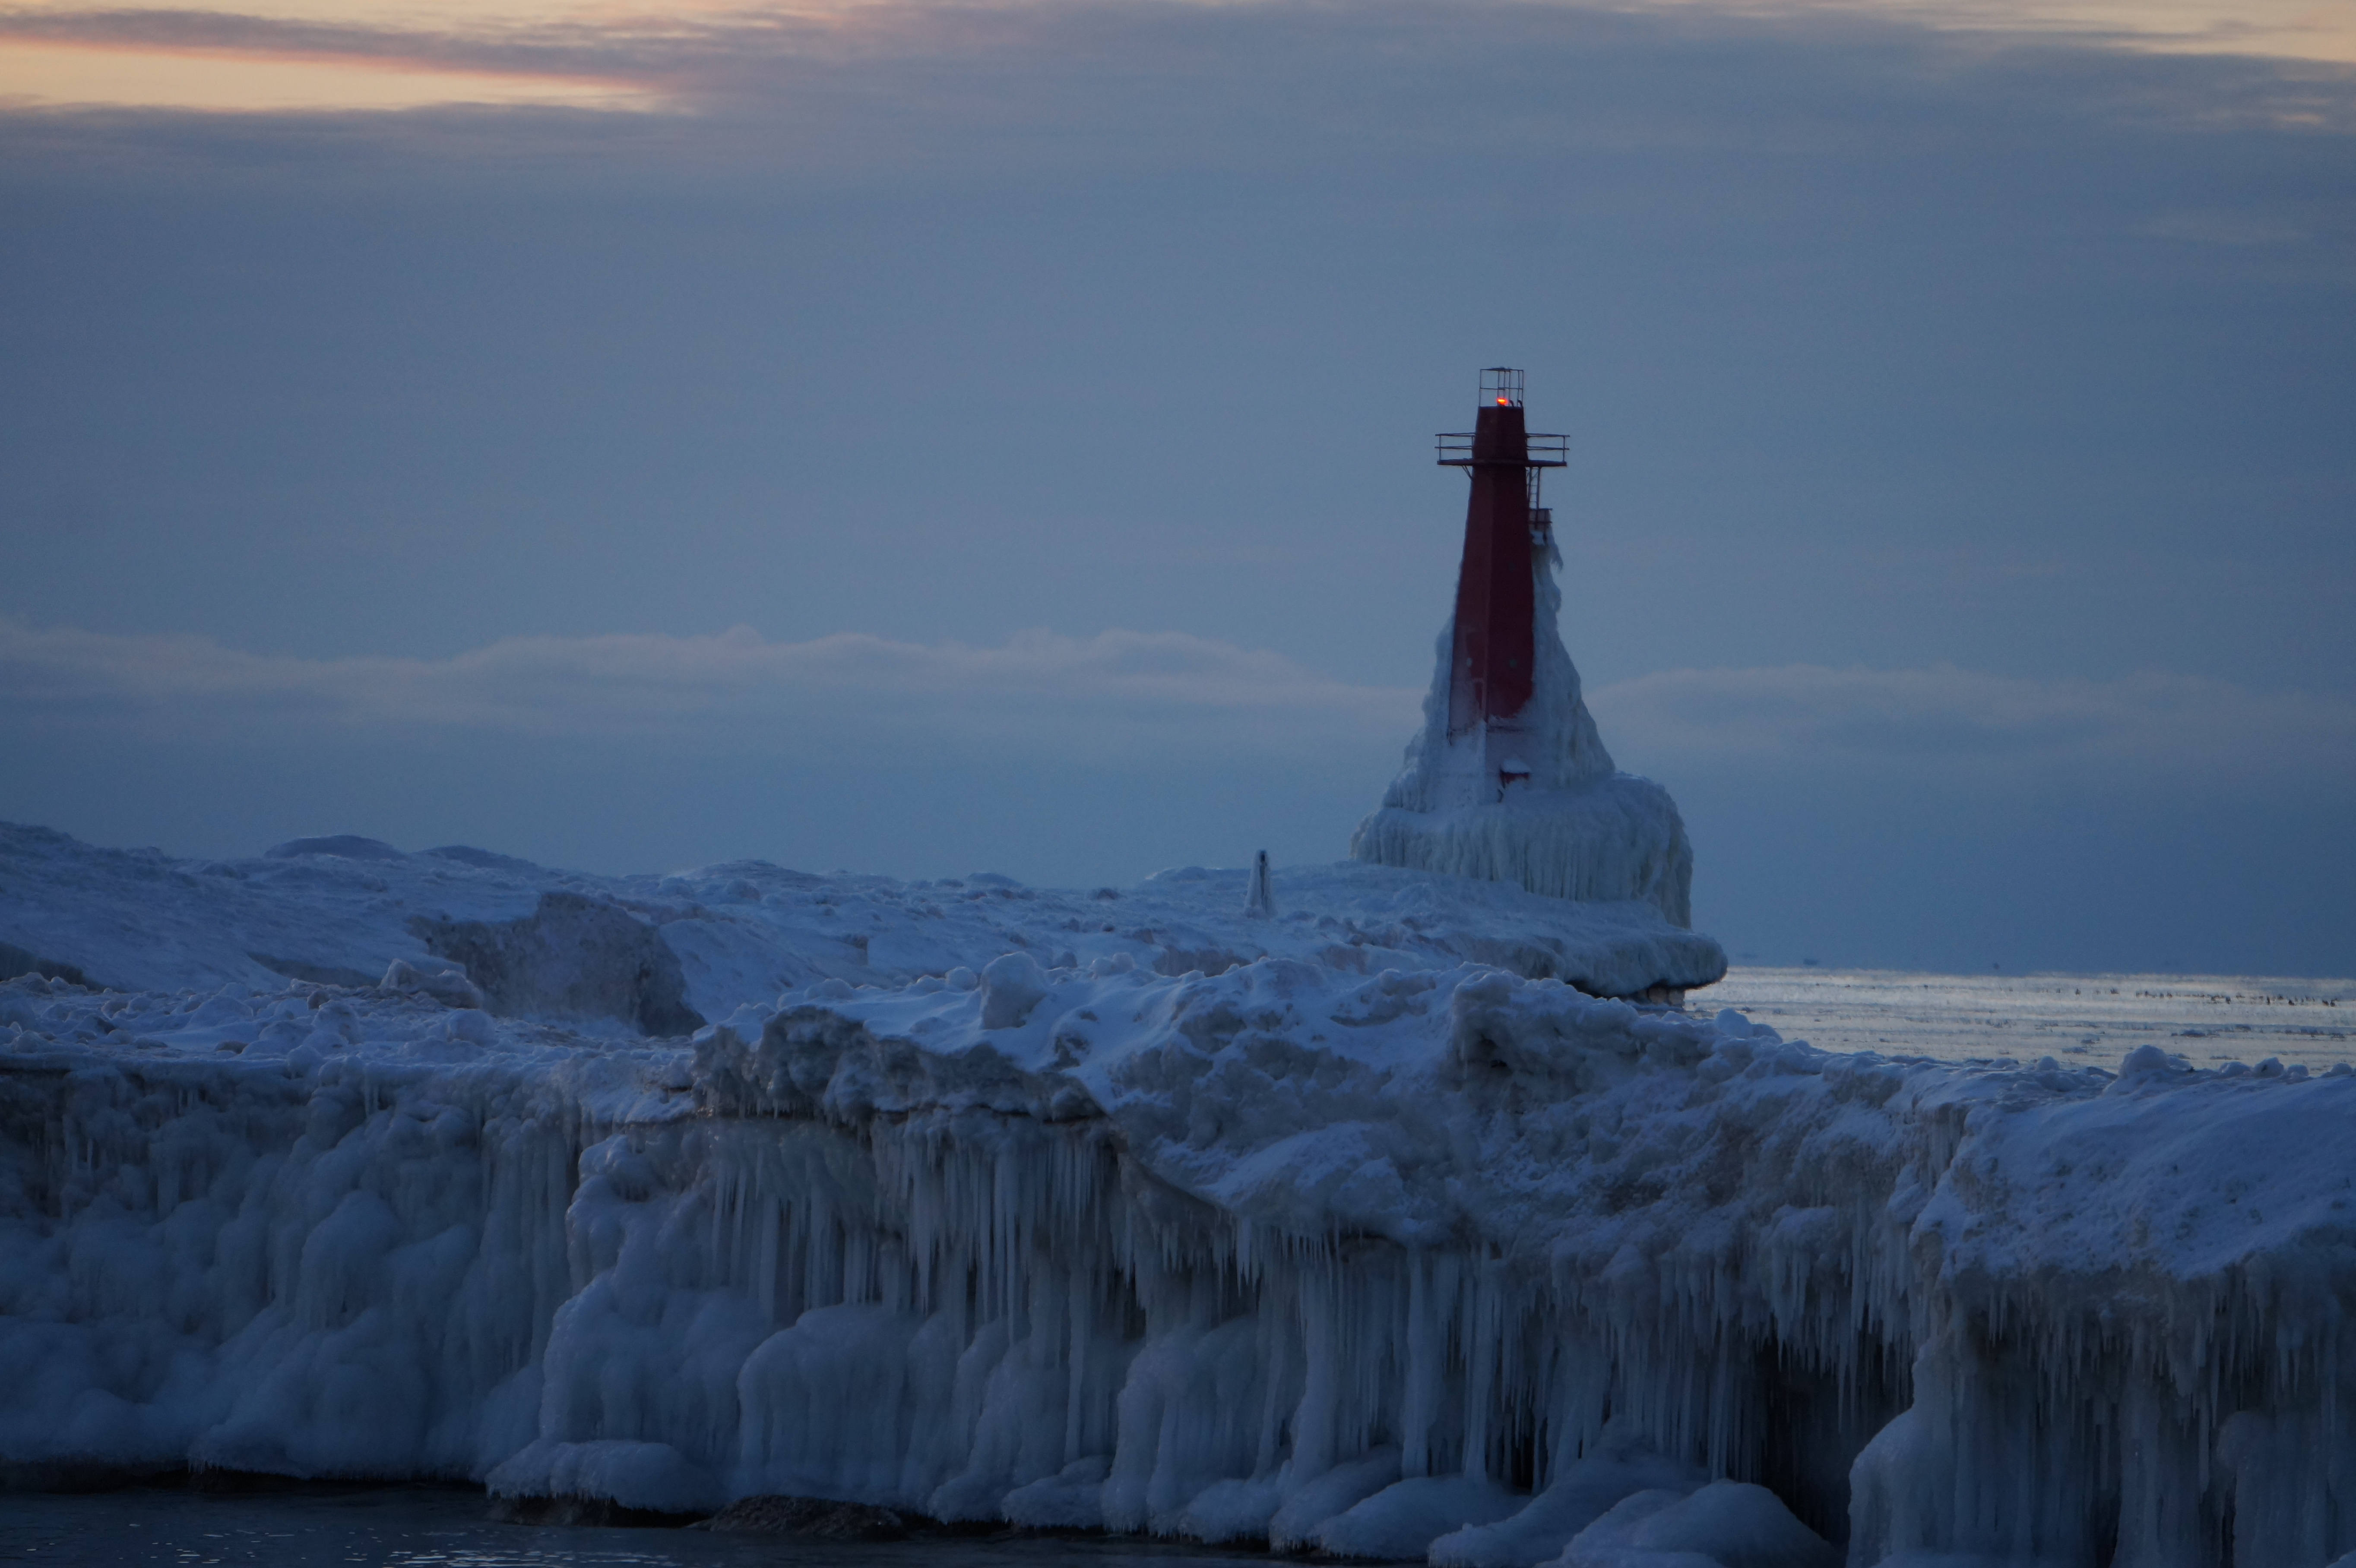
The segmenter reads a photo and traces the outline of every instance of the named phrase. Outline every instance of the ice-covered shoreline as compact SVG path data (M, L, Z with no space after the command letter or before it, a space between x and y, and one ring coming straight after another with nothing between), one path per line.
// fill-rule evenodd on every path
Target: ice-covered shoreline
M1283 1541L1489 1568L1508 1564L1706 1562L1721 1514L1772 1535L1787 1507L1862 1564L1928 1550L2094 1564L2246 1562L2319 1565L2347 1550L2351 1477L2324 1435L2354 1414L2342 1341L2356 1293L2356 1074L2192 1070L2153 1049L2106 1070L1829 1055L1743 1021L1609 1001L1482 965L1360 971L1283 956L1171 976L1119 952L1062 965L1016 950L973 973L864 988L829 976L677 1040L490 1015L422 993L310 986L125 995L25 978L0 987L0 1460L484 1478L496 1488L693 1509L762 1492L829 1496L955 1516Z
M818 981L897 986L1018 950L1084 963L1125 955L1141 967L1173 976L1277 955L1365 973L1480 962L1613 996L1697 988L1723 975L1726 955L1713 939L1673 925L1644 902L1570 902L1504 884L1351 862L1279 869L1274 915L1248 913L1244 870L1176 868L1130 888L1036 889L991 872L919 882L851 873L814 874L747 859L667 876L603 877L552 869L466 846L408 853L360 837L299 840L249 859L207 860L91 846L46 828L0 823L0 942L103 984L137 990L280 986L288 977L367 987L398 960L421 967L503 944L509 985L479 972L494 1012L660 1023L676 1005L709 1020ZM615 965L639 963L649 933L677 963L669 987L653 999L599 984L573 955L531 952L538 927L566 921L571 953L592 946Z

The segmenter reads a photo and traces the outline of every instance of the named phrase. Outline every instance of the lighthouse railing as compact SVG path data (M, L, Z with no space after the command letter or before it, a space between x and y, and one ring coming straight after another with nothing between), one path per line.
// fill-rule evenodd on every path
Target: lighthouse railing
M1533 467L1567 467L1567 436L1562 434L1530 433L1527 437L1527 457L1517 462L1509 461L1509 465ZM1473 432L1442 432L1436 437L1437 462L1442 465L1471 466L1473 463Z

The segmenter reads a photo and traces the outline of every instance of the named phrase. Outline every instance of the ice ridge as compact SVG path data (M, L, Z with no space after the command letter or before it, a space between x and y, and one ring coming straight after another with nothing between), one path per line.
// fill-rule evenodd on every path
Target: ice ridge
M431 995L305 985L112 994L28 976L0 988L0 1461L23 1467L214 1466L296 1475L469 1477L514 1495L582 1495L681 1512L767 1493L840 1499L935 1515L1288 1543L1468 1568L1913 1562L1931 1552L2083 1564L2327 1563L2356 1546L2356 1474L2335 1435L2356 1413L2353 1074L2242 1068L2199 1073L2154 1049L2104 1070L1828 1055L1741 1019L1630 1005L1478 964L1362 972L1283 956L1165 976L1119 952L1067 965L1019 949L981 966L865 988L833 976L738 1009L689 1039L651 1040L447 1007Z
M343 836L292 841L260 858L210 861L97 848L48 829L0 824L0 954L24 952L0 976L32 969L134 989L275 987L290 978L349 985L376 983L398 962L420 971L459 964L496 1014L674 1033L824 979L895 987L1019 951L1082 964L1119 955L1167 976L1281 955L1361 973L1480 962L1613 996L1704 987L1724 975L1726 955L1712 939L1676 927L1644 901L1571 903L1498 883L1348 862L1271 869L1265 911L1253 906L1247 869L1175 869L1128 888L1043 889L990 873L929 881L799 871L743 860L665 876L594 877L458 847L405 854L376 840Z

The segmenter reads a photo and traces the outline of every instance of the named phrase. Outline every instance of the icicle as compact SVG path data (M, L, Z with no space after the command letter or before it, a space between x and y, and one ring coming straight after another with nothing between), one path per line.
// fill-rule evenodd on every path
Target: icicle
M437 1015L400 1000L356 1012L359 1026L412 1031L309 1068L73 1043L78 1017L0 986L0 1003L48 1032L0 1078L0 1364L11 1370L0 1456L12 1463L212 1464L304 1475L467 1475L516 1493L573 1491L682 1509L785 1490L939 1514L1432 1555L1443 1568L1532 1568L1607 1522L1629 1542L1703 1541L1719 1514L1784 1531L1754 1487L1863 1563L1911 1552L2158 1567L2231 1560L2315 1568L2356 1547L2356 1463L2338 1440L2356 1405L2340 1345L2356 1326L2343 1205L2356 1200L2356 1078L1992 1068L1830 1057L1732 1019L1715 1024L1480 968L1375 975L1271 959L1206 979L1057 967L1017 1020L989 1027L979 991L869 992L780 1012L755 1039L708 1040L684 1099L646 1087L678 1081L678 1048L546 1043L523 1025L461 1051Z

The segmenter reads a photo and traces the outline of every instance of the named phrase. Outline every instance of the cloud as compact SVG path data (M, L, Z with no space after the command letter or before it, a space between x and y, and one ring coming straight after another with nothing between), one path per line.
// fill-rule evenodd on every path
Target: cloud
M1110 631L1086 640L1032 631L992 647L914 645L861 634L773 643L743 627L714 635L512 638L449 659L265 657L225 648L208 639L32 629L0 620L0 723L123 728L226 740L297 730L313 736L438 730L532 738L658 738L755 751L820 738L845 750L922 741L1119 752L1204 746L1294 754L1336 740L1403 739L1414 723L1417 692L1335 682L1279 656L1178 634Z
M95 728L233 745L298 735L313 740L437 733L530 740L641 740L730 752L830 748L844 755L926 748L1117 760L1218 754L1361 758L1403 742L1415 725L1419 691L1336 680L1279 655L1182 634L1114 630L1084 639L1033 630L994 646L916 644L857 634L776 643L742 627L713 635L512 638L446 659L269 657L198 638L35 629L0 619L0 727L69 731ZM2107 680L2021 678L1942 667L1892 671L1800 666L1659 672L1592 690L1589 700L1622 765L1671 779L1700 770L1899 771L1955 782L2134 779L2208 784L2251 779L2343 780L2356 773L2356 701L2159 673Z
M2222 681L2153 672L2108 680L2009 677L1941 666L1906 671L1795 665L1772 668L1670 671L1648 675L1595 692L1590 700L1610 741L1626 763L1665 772L1698 766L1901 770L1966 784L1994 776L2078 781L2128 778L2211 784L2265 779L2330 783L2356 776L2356 702L2334 696L2254 691Z
M259 16L230 9L0 8L0 103L20 108L105 106L219 112L380 111L462 104L647 111L666 101L626 30L477 26L463 31L356 23L328 15Z
M1041 106L1017 83L1059 69L1081 72L1098 109L1135 108L1141 83L1177 83L1218 101L1263 58L1290 58L1311 34L1329 71L1347 76L1411 54L1443 70L1453 55L1510 38L1527 48L1640 35L1690 48L1711 32L1725 39L1814 43L1953 40L1956 60L2008 51L2173 52L2262 62L2299 79L2239 88L2270 101L2294 91L2297 117L2343 121L2347 68L2356 62L2356 27L2325 20L2306 0L1676 0L1430 8L1368 3L1338 14L1290 0L1119 5L1035 0L954 5L937 0L692 6L638 16L560 0L481 8L272 0L240 5L10 5L0 0L0 101L190 109L357 109L482 103L783 115L798 123L839 92L835 112L907 112L906 86L926 93L926 113L999 126L1034 120Z
M0 39L0 104L69 106L128 106L201 112L262 112L319 111L342 113L460 105L648 111L661 103L651 92L625 80L551 70L503 70L475 65L444 68L412 59L321 52L240 53Z

